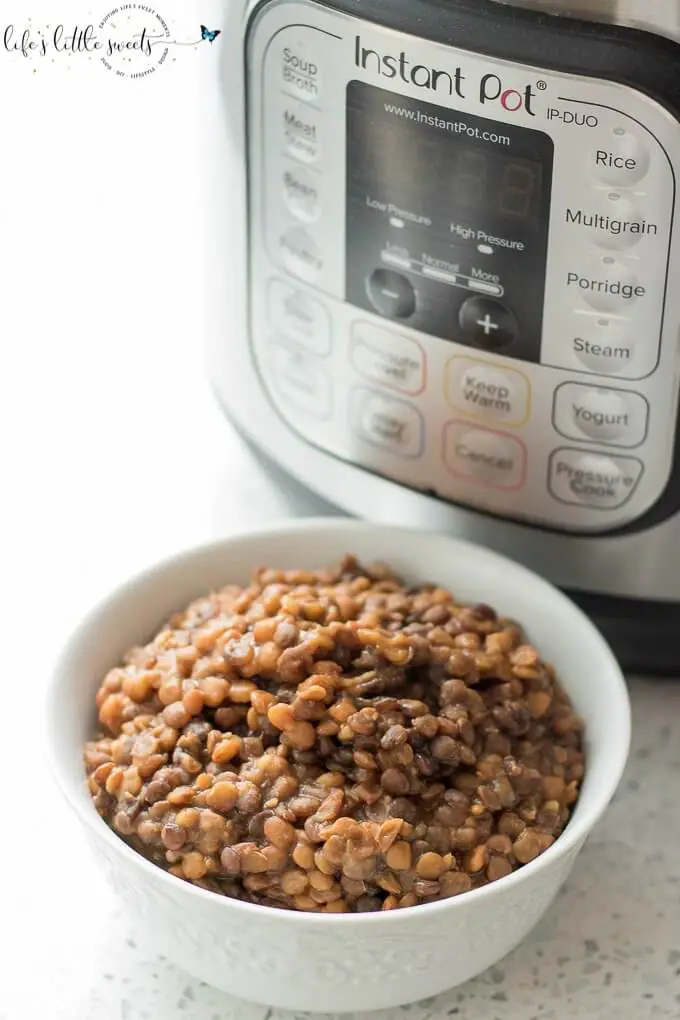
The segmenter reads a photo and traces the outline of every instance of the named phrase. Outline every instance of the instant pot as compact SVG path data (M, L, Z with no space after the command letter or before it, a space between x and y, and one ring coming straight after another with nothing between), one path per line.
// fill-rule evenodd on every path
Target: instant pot
M209 371L218 399L239 430L278 470L350 514L454 533L518 558L566 590L598 621L628 668L677 674L680 660L680 450L678 426L680 367L680 249L676 182L680 166L680 2L668 0L232 0L226 5L218 102L208 105L212 146L207 168Z

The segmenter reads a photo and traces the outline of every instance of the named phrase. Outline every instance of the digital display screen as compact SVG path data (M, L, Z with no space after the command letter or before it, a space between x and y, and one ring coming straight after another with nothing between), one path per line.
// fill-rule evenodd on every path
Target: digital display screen
M502 345L503 355L527 361L539 361L551 208L554 143L538 124L517 118L500 121L478 116L464 108L441 107L421 98L401 95L355 79L347 85L346 238L346 296L349 303L366 311L407 323L414 330L459 343L491 348L499 338L500 321L514 323Z
M407 195L413 197L416 190L450 215L467 214L478 219L479 215L530 228L539 224L543 206L544 163L517 152L509 136L504 135L500 125L489 125L497 130L466 127L464 122L444 120L401 105L384 103L372 116L354 115L349 124L354 151L362 152L361 165L357 169L366 182L376 185L384 181L392 196Z

